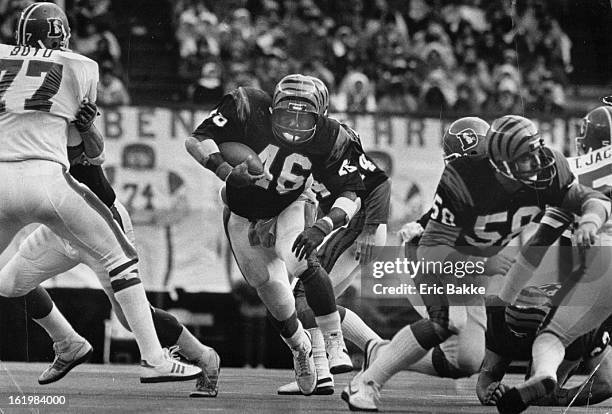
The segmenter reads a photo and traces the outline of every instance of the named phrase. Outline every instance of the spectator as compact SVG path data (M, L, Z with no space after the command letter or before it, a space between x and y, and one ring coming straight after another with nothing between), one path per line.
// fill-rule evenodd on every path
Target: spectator
M371 82L365 74L355 71L350 71L341 82L338 93L335 97L335 108L340 111L355 112L372 112L376 111L376 102Z
M491 96L490 97L485 107L487 112L496 115L521 114L525 112L520 97L517 83L510 77L505 77L498 85L496 93Z
M222 69L221 65L215 62L209 62L202 65L201 74L197 81L188 88L188 94L192 102L196 104L205 105L216 104L223 96L224 92L222 78Z
M474 115L479 113L481 107L477 97L476 96L474 89L471 88L469 84L465 83L461 83L457 88L457 100L453 106L453 110L458 113L468 115Z
M110 64L106 63L100 67L101 75L99 85L98 83L97 103L103 106L107 106L130 105L130 97L123 83L113 72L113 68Z
M441 69L437 69L431 72L423 84L421 94L421 103L420 108L425 111L445 111L451 109L454 105L457 99L455 82Z
M377 101L377 108L378 112L394 113L401 114L409 114L417 111L418 105L416 97L405 90L401 77L393 77L387 88L381 94Z
M542 80L538 87L535 90L535 98L532 104L532 110L545 115L562 115L564 111L565 99L562 86L552 79L552 76L545 76Z

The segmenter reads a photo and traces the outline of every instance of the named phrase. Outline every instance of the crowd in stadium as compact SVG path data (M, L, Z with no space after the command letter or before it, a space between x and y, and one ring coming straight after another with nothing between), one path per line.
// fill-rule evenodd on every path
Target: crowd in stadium
M332 105L334 110L398 112L453 110L474 113L481 110L494 113L522 112L523 104L539 112L557 114L562 111L565 103L564 90L571 67L570 52L571 42L549 11L545 1L519 1L513 10L509 2L476 0L459 2L414 0L409 2L347 0L339 2L306 0L287 2L268 0L247 2L247 8L234 8L200 0L178 1L175 9L177 33L182 61L180 75L193 81L189 94L195 102L214 100L224 91L239 85L249 85L271 90L275 82L286 73L301 72L318 76L328 84L333 94Z
M298 1L256 0L222 3L205 0L181 0L174 4L174 21L180 57L179 76L188 84L187 97L196 104L213 104L228 90L241 85L259 87L270 92L278 80L287 73L298 72L315 75L325 81L332 92L332 109L340 111L373 111L406 113L448 110L465 113L516 113L525 110L557 115L564 111L567 74L572 70L570 55L571 42L553 16L551 6L542 0L509 1L424 1L302 0ZM101 85L100 104L128 104L130 99L123 81L120 46L113 32L112 1L78 0L71 16L76 30L72 33L71 46L77 51L98 61L101 69ZM17 12L27 0L11 0L0 3L2 9L1 36L4 41L12 39Z

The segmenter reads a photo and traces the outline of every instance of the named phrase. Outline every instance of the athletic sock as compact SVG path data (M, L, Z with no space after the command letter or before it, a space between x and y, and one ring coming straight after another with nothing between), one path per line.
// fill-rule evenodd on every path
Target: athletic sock
M363 373L363 377L366 382L372 380L382 386L396 373L406 369L425 356L428 350L424 349L419 343L414 335L410 326L406 326L395 335L389 344L382 345L378 352L377 357L370 365L368 369Z
M341 332L340 316L337 310L329 314L320 316L314 316L317 324L324 336L329 335L333 333Z
M294 333L290 337L285 337L281 335L281 337L290 348L293 349L299 347L303 343L309 340L300 322L298 320L298 326Z
M60 342L73 335L78 335L74 329L61 313L55 305L53 304L52 308L48 315L42 318L34 319L35 322L41 326L45 330L52 340L54 342Z
M191 361L195 361L199 360L206 351L212 349L204 345L185 327L183 327L180 335L176 343L179 347L179 353L184 356L187 360Z
M137 283L115 292L115 297L120 306L135 337L141 354L141 358L152 365L160 365L163 361L163 355L160 342L157 337L150 310L148 301L146 297L144 289L141 283Z
M322 333L319 328L312 328L307 330L311 334L312 344L313 356L317 372L318 378L327 378L332 376L329 370L329 363L327 357L325 346L324 338Z
M345 338L352 342L360 349L364 349L367 342L372 339L380 341L383 339L377 334L355 313L349 309L345 308L345 315L341 323L341 327Z

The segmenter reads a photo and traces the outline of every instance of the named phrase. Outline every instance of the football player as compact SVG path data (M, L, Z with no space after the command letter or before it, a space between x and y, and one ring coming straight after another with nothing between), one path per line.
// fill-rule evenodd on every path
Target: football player
M81 185L68 174L68 158L66 149L69 139L69 126L83 101L95 103L98 78L98 66L94 61L67 50L71 31L65 13L56 4L43 2L30 5L23 10L18 21L16 46L0 45L0 66L1 74L0 127L4 133L3 144L0 150L0 168L3 177L0 192L3 203L0 213L0 251L4 251L17 232L28 224L38 222L46 225L55 233L85 250L104 266L116 297L135 336L142 358L140 377L142 382L189 380L201 374L201 369L175 360L159 343L138 270L136 250L113 220L111 212L91 191ZM0 294L7 297L22 296L34 287L21 277L11 278L2 277L0 281ZM86 154L94 163L99 154Z
M609 284L612 266L612 224L609 219L612 176L610 168L612 157L610 142L610 108L603 106L589 112L583 120L582 136L577 139L581 156L571 160L578 166L590 166L577 177L579 183L593 186L602 197L590 201L590 213L583 214L573 235L574 245L578 247L578 253L573 255L579 264L563 284L564 292L557 309L551 317L547 319L538 333L532 348L533 366L533 376L524 383L509 390L499 400L497 406L500 413L520 413L535 401L541 398L558 385L557 371L564 358L565 348L574 340L583 334L601 325L612 312ZM513 303L520 290L529 281L547 249L574 219L568 211L558 211L557 220L542 220L533 237L522 248L516 262L508 272L498 297L505 303Z
M598 192L576 182L565 157L556 151L545 146L534 123L522 116L508 115L495 120L487 132L487 157L460 157L446 165L436 192L432 214L419 243L417 256L428 263L463 262L481 263L484 277L506 273L512 265L513 260L498 253L548 206L556 206L581 216L578 230L582 244L588 244L609 215L609 201ZM484 358L486 317L483 295L442 295L425 297L429 318L420 320L400 330L389 344L380 346L372 357L366 359L363 370L351 381L343 394L352 410L377 410L380 388L396 373L409 367L426 355L429 350L443 343L454 334L470 346L458 354L457 367L463 375L476 372ZM427 286L433 282L453 282L452 276L443 281L442 276L435 273L416 276Z
M72 268L80 263L85 263L95 272L120 322L126 329L130 329L123 312L115 297L104 268L85 251L62 239L45 226L39 226L21 243L17 252L0 271L0 278L18 278L40 282ZM94 193L111 211L115 220L131 242L135 244L132 222L124 206L119 202L100 165L94 164L86 154L96 151L103 158L103 143L101 135L93 124L97 111L95 104L88 103L81 106L74 123L82 139L80 145L67 147L70 161L70 174ZM28 315L45 329L54 342L55 360L39 377L39 384L48 384L59 380L77 365L87 360L93 351L89 342L77 333L61 314L46 291L39 286L24 296ZM200 367L203 372L198 379L193 396L216 396L218 392L217 385L220 358L213 349L202 344L171 314L161 309L150 306L153 320L160 343L165 347L178 346L180 354ZM22 298L14 303L23 304Z
M286 76L277 85L272 99L263 91L251 88L239 88L226 95L211 114L186 141L186 149L198 162L226 182L222 195L226 208L224 218L226 233L237 263L248 283L255 288L272 316L272 321L293 353L296 379L302 393L308 395L314 391L317 381L310 338L298 320L288 276L298 277L303 282L308 303L314 312L317 325L322 331L331 367L351 364L346 352L332 286L328 276L316 258L316 249L332 231L350 221L358 209L357 193L365 188L355 166L354 154L348 150L353 136L336 121L319 114L323 103L314 82L308 77L297 74ZM246 162L231 168L218 149L218 143L236 141L246 145L258 154L264 165L264 175L250 175ZM313 222L315 203L304 190L310 185L311 175L329 189L335 200L329 214Z
M353 137L350 150L354 152L353 158L358 160L356 167L364 182L365 190L357 194L363 202L361 208L346 226L334 231L317 251L318 260L329 274L336 299L341 295L360 270L359 262L366 263L371 260L373 247L386 245L386 226L389 213L391 191L389 178L368 156L363 149L358 134L348 127L344 127ZM311 334L313 346L313 353L318 380L314 395L328 395L334 393L334 383L332 374L338 374L352 370L352 365L336 366L330 370L321 333L316 324L313 311L308 307L302 282L297 280L294 291L298 316L303 325ZM362 350L369 339L382 340L358 315L349 309L338 306L341 319L341 327L346 338ZM334 200L327 188L322 183L314 182L311 188L316 194L319 205L319 214L323 216L329 212ZM329 104L329 92L324 83L316 77L310 77L315 83L320 93L323 104L318 115L326 115ZM278 395L295 395L300 394L297 384L293 382L279 387ZM356 250L351 248L356 245Z
M514 361L529 361L531 357L531 348L538 329L552 308L552 296L561 288L559 283L539 286L531 286L522 290L513 305L503 307L497 306L493 298L491 306L487 306L486 352L480 371L476 387L477 396L483 405L495 405L509 387L501 382L510 364ZM570 344L565 351L564 359L557 372L559 384L564 384L581 362L588 372L595 370L592 384L586 387L580 385L569 389L558 387L544 398L534 401L532 405L559 406L567 407L570 403L577 406L600 403L612 396L612 354L604 351L609 344L612 319L608 318L604 324L580 337Z

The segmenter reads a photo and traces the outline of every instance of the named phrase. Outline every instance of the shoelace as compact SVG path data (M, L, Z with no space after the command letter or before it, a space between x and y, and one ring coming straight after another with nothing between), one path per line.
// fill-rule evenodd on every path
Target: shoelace
M309 369L308 358L308 353L303 350L299 350L298 359L299 369L299 373L300 375Z
M164 349L169 357L171 359L175 361L180 362L179 358L180 358L179 352L181 348L177 345L173 345L168 348L164 348Z

